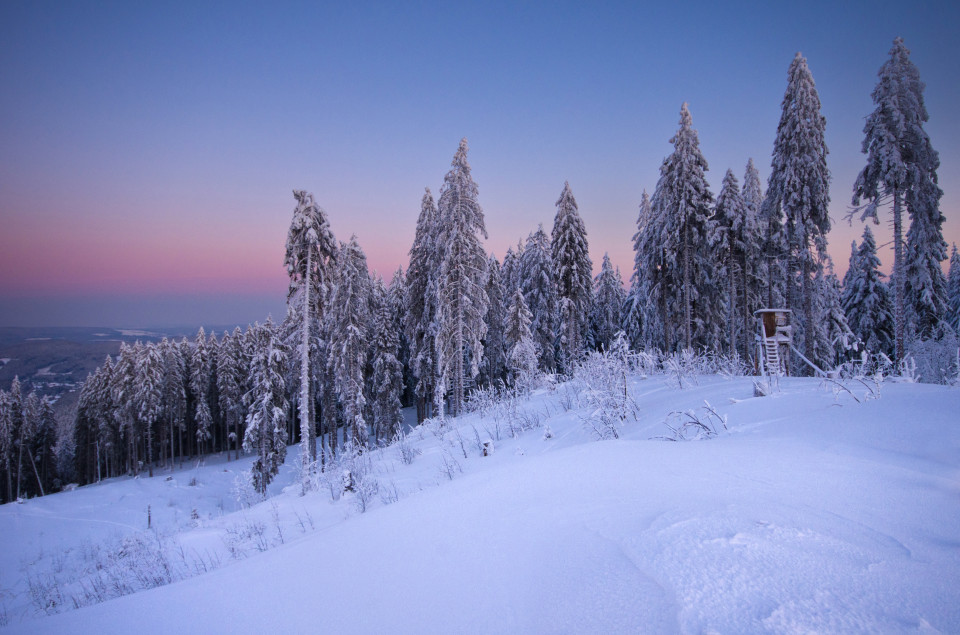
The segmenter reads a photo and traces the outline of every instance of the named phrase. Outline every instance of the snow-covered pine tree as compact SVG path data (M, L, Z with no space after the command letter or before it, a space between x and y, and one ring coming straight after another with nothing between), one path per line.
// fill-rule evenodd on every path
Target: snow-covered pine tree
M947 321L953 328L956 334L960 337L960 257L956 246L954 243L952 250L949 267L948 276L948 306Z
M316 346L311 346L311 339L317 333L317 322L323 318L324 302L330 275L331 260L336 247L336 242L325 213L315 202L313 195L302 190L294 190L293 195L297 202L287 237L285 262L290 280L287 300L289 313L299 316L299 348L300 392L297 400L300 416L300 432L303 457L308 457L311 464L317 460L316 437L316 424L312 417L312 390L309 382L312 375L311 350L316 354ZM304 470L303 485L307 488L309 481L309 470Z
M894 354L895 338L894 318L889 288L882 280L883 275L879 270L880 261L877 255L877 247L869 225L864 227L862 243L856 247L851 255L849 268L845 276L841 301L849 326L854 335L860 340L868 351L875 353L882 353L889 356Z
M505 326L505 342L508 352L507 360L509 371L508 376L510 385L524 389L530 388L532 382L536 376L538 363L537 346L531 328L533 317L527 306L522 292L519 288L514 291L507 312Z
M642 194L637 221L637 231L633 236L634 262L630 289L623 312L624 330L633 349L638 350L647 347L663 346L663 299L662 288L659 282L660 269L656 265L657 260L663 258L659 245L652 239L656 231L649 197L645 189Z
M947 281L942 269L942 261L947 258L947 244L943 237L942 226L945 219L939 208L939 201L943 193L937 183L936 169L940 166L937 153L930 148L927 140L928 159L920 169L920 182L906 193L905 200L911 221L907 234L905 262L905 293L909 312L908 317L909 331L920 339L938 338L939 326L948 310Z
M830 220L828 213L830 174L826 164L827 149L824 136L826 122L812 75L803 56L797 53L788 70L788 84L782 103L782 111L775 141L766 202L769 210L782 209L785 220L785 230L789 254L788 289L788 305L794 312L794 324L802 338L796 342L808 357L813 354L815 337L812 329L806 327L815 321L816 288L814 281L820 262L825 256ZM769 224L775 216L768 213L766 219Z
M531 329L536 347L540 356L540 368L548 373L556 370L555 355L555 335L559 308L554 280L550 241L541 224L535 233L529 235L520 260L520 287L524 295L525 302L532 315Z
M557 347L558 365L563 372L569 372L584 350L588 332L589 316L592 298L592 263L590 258L586 230L575 199L568 182L566 182L556 205L556 213L551 235L552 263L560 311Z
M406 311L404 328L410 349L410 369L416 381L414 392L417 398L417 421L422 421L428 416L436 375L436 334L438 319L438 294L440 258L439 235L440 229L438 212L429 188L426 188L421 204L414 241L409 253L410 259L406 275Z
M136 453L140 437L135 396L136 366L142 344L138 341L131 347L125 343L121 344L120 351L111 376L111 402L114 407L114 416L117 426L111 437L115 459L114 472L110 476L120 473L122 459L124 464L123 469L128 473L139 474L139 458Z
M621 313L625 302L626 296L619 270L614 268L607 253L603 257L600 273L595 277L592 304L590 315L591 339L592 346L599 350L608 351L617 334L621 330L622 318Z
M392 278L387 290L387 299L391 308L393 327L398 336L398 352L397 357L403 371L402 388L400 396L401 404L409 404L409 397L413 389L413 379L409 369L410 359L410 350L404 327L404 319L406 315L406 277L402 267L398 267Z
M892 202L894 259L892 279L895 326L895 353L897 361L903 358L908 315L918 303L934 310L940 308L937 286L941 277L924 270L933 265L940 271L939 262L944 259L946 246L939 232L943 217L939 212L939 199L942 194L937 185L938 155L933 149L923 125L928 119L923 97L924 85L902 39L898 37L894 41L889 58L878 71L879 81L871 94L876 109L866 118L862 151L867 155L867 165L860 173L854 186L853 205L860 205L862 199L871 202L865 206L861 219L872 218L875 223L879 222L877 211L880 205ZM906 204L912 219L919 216L920 220L914 236L912 258L904 251L902 207ZM916 322L919 327L930 326L937 316L926 310L926 316ZM911 272L915 277L911 294L907 289Z
M6 486L0 499L5 503L13 501L13 465L15 429L14 410L12 395L0 390L0 466ZM17 385L19 392L19 379L15 377ZM79 403L85 405L82 398Z
M171 469L175 462L175 447L185 424L187 404L187 397L185 387L186 366L180 354L179 347L166 338L162 338L158 349L163 361L161 397L162 410L161 419L163 424L160 432L161 446L160 452L164 462L169 457Z
M488 305L486 318L487 330L483 342L484 347L483 372L484 381L494 387L505 379L506 367L506 356L507 352L504 333L506 308L505 303L507 299L501 278L501 268L495 256L491 253L488 259L488 274L486 288Z
M742 233L744 244L744 261L742 265L743 278L741 286L745 291L745 300L742 304L742 337L741 348L748 358L756 353L753 347L754 333L753 312L763 307L767 299L768 286L766 278L767 270L763 258L766 236L764 227L761 221L761 212L763 201L759 172L750 158L746 167L742 194L744 203L744 224Z
M740 193L739 184L731 169L728 169L724 177L720 192L717 198L714 220L715 240L722 267L721 274L717 276L718 281L723 280L727 287L727 313L726 317L728 337L726 351L731 354L738 353L741 358L746 358L748 350L740 349L738 345L742 340L740 331L744 326L742 319L746 304L744 281L746 277L747 244L744 235L746 214L744 201Z
M502 284L504 291L504 296L507 301L512 297L513 291L519 288L519 279L520 265L519 256L514 251L512 247L508 247L500 268L500 273Z
M476 377L483 356L482 340L486 332L487 297L485 292L487 259L480 239L487 237L482 209L478 201L478 188L471 175L471 169L467 159L467 140L463 138L454 156L451 169L446 175L439 199L441 263L438 291L440 317L436 343L438 370L438 379L435 399L440 402L448 384L451 390L451 410L453 415L459 415L463 409L467 380ZM465 363L468 352L472 353L468 368Z
M834 272L832 261L827 257L825 266L819 267L815 281L818 288L815 297L816 302L814 362L824 369L833 368L842 363L849 352L856 349L857 336L850 330L842 304L840 283Z
M348 443L352 443L358 451L366 449L368 440L368 424L363 415L367 400L364 394L364 376L368 350L370 279L365 255L354 234L348 243L342 244L337 259L338 268L335 285L327 312L329 347L328 369L331 373L334 389L339 398L345 423L349 431Z
M651 240L659 240L662 247L661 279L665 286L668 314L665 319L679 324L677 336L666 343L668 348L682 347L688 349L711 345L716 338L718 306L711 306L710 296L716 291L712 278L715 255L710 239L710 230L713 201L705 176L708 165L699 148L698 134L692 127L692 119L686 102L681 107L680 129L670 140L675 150L664 160L655 192L651 201L653 222Z
M197 452L202 454L204 442L210 439L213 420L208 398L211 373L212 367L208 342L206 335L201 325L196 336L191 356L190 369L190 389L194 405L194 415L195 433L197 444Z
M287 402L285 397L286 389L283 378L288 352L269 317L263 325L257 323L247 331L251 347L250 370L250 387L244 398L248 409L243 446L245 452L255 453L256 458L251 468L253 487L260 495L265 497L267 487L285 460L287 436Z
M220 409L225 423L225 446L228 462L230 458L231 441L239 457L240 427L243 416L243 397L246 381L246 365L243 353L243 335L238 326L234 328L232 335L225 332L218 351L218 372L217 377Z
M136 402L137 416L143 427L143 432L146 442L146 461L148 465L149 477L153 476L154 449L153 444L155 428L160 420L163 409L163 383L164 361L158 346L152 343L144 346L137 361L134 398Z
M394 320L394 310L381 278L377 277L373 285L372 296L374 308L372 324L372 404L374 435L377 443L387 442L393 437L402 421L400 397L403 389L403 368L398 358L399 350L399 336Z

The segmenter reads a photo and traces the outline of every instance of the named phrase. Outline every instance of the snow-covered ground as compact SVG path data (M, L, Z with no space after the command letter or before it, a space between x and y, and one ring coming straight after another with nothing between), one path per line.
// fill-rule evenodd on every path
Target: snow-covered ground
M448 427L422 426L408 435L412 464L405 463L397 446L370 452L351 466L363 495L338 493L342 465L305 497L296 483L296 447L292 447L267 501L241 510L234 492L238 476L251 460L208 459L205 465L108 482L0 508L0 615L11 632L425 632L960 632L960 389L926 385L884 383L880 399L870 399L865 384L847 383L852 394L816 379L785 379L780 393L755 399L751 378L708 377L680 391L658 378L636 378L629 384L637 412L623 423L617 440L595 441L589 421L594 409L572 384L544 390L513 406L500 404L451 422ZM672 443L664 421L670 412L691 410L706 418L705 400L727 419L727 430L714 418L717 437ZM174 582L75 610L71 607L168 581ZM482 457L482 441L493 439L493 455ZM149 504L153 529L145 531Z

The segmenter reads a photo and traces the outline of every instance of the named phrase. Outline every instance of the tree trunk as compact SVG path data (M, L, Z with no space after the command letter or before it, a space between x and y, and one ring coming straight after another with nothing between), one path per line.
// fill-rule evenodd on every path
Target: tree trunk
M903 359L905 334L905 276L903 256L903 238L901 192L895 188L894 193L894 208L893 212L894 228L894 254L895 258L893 270L894 290L895 350L895 360L897 364Z
M729 317L729 352L731 356L737 353L736 320L736 269L734 257L732 251L728 258L729 274L729 300L730 304Z
M685 347L688 350L692 350L692 312L690 288L691 283L690 266L690 250L689 227L684 227L683 236L683 261L684 265L683 284L684 310L684 325Z
M309 402L310 398L309 345L310 321L310 303L312 256L312 250L308 244L307 255L307 269L305 279L305 291L303 309L303 316L301 350L301 384L299 408L300 412L301 460L303 464L316 462L316 447L314 441L315 432L311 423ZM304 470L304 487L308 482L307 475L312 471L313 467Z

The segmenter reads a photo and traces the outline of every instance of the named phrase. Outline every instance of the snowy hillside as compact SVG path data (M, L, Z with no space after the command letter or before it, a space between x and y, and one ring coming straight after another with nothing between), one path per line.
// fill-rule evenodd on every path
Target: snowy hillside
M405 451L394 445L331 469L332 478L304 497L295 483L295 446L264 502L241 510L234 494L236 477L251 461L217 462L147 478L119 479L0 508L0 532L5 544L0 560L0 610L9 632L227 632L959 632L960 614L960 390L940 386L885 383L876 400L864 384L846 384L852 393L816 379L784 379L781 392L755 399L752 378L706 377L680 391L658 377L633 377L629 387L636 406L613 440L594 441L595 403L574 383L539 391L524 401L496 403L458 419L413 429ZM690 411L719 432L712 438L672 443L665 421L673 411ZM340 495L341 472L350 466L357 492ZM487 438L494 440L491 456L481 455ZM706 400L727 423L707 415ZM154 530L145 531L148 504Z

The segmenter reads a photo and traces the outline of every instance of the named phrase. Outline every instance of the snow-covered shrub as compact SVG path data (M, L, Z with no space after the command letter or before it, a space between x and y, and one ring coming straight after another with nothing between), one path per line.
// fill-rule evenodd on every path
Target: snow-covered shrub
M248 508L264 499L256 489L254 489L252 473L248 470L239 473L234 479L231 491L233 497L242 508Z
M704 400L704 406L697 410L675 411L668 414L663 424L671 431L670 435L661 438L673 441L687 441L715 437L718 433L720 428L727 430L727 419L725 415L721 416L708 402Z
M633 352L630 357L630 364L632 372L642 377L646 377L657 374L661 371L661 353L657 350L652 351L643 351Z
M957 361L958 353L958 342L956 334L944 323L935 330L934 336L928 339L912 341L908 344L907 353L915 362L918 381L925 383L931 383L949 385L954 382L958 375Z
M397 449L400 458L403 464L408 465L412 463L415 457L421 454L421 450L413 446L406 434L401 424L398 428L393 440L393 444Z
M619 438L619 425L630 415L636 416L636 404L630 396L628 390L628 377L630 369L630 352L621 332L606 352L592 352L575 367L573 373L574 380L584 387L581 395L593 410L589 415L582 418L586 427L599 439Z
M665 355L662 360L662 367L666 383L673 388L680 390L687 386L699 385L699 375L703 373L705 367L709 362L703 357L689 350L685 350Z

